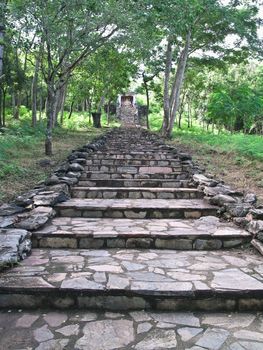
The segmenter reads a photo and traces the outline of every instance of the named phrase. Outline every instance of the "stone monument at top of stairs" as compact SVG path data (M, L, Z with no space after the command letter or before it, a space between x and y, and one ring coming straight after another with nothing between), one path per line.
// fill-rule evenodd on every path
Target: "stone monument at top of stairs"
M138 110L136 102L136 97L134 93L128 93L123 95L119 95L118 99L117 116L120 120L122 125L130 127L139 125Z

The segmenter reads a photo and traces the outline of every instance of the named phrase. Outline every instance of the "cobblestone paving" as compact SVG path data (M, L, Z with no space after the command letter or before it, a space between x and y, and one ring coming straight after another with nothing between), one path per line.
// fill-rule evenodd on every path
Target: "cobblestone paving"
M92 237L101 237L108 236L109 238L113 237L124 236L132 237L137 236L151 236L155 237L172 236L207 236L233 238L236 237L248 237L252 236L248 232L226 222L220 222L218 218L214 217L203 217L198 220L177 220L165 219L161 220L155 219L144 220L134 219L107 219L85 218L76 218L65 217L61 218L53 218L52 223L34 233L45 235L54 234L59 235L89 235Z
M125 209L134 208L138 209L149 208L165 208L163 209L176 208L180 209L189 208L198 209L207 208L217 208L217 207L210 205L203 201L197 200L191 199L193 200L171 200L167 201L166 199L154 199L150 201L147 199L138 199L140 200L132 199L115 200L113 199L78 199L71 199L66 202L57 205L58 208L68 207L81 208L83 207L88 208L99 208L103 210L107 208L116 209Z
M208 314L196 313L162 313L139 311L127 313L68 311L70 312L51 312L44 310L36 311L6 310L0 312L0 350L7 350L112 350L116 349L153 350L169 349L184 350L263 350L263 315L259 313L212 313Z
M212 291L216 290L225 291L263 291L263 261L259 255L240 250L203 252L199 251L190 251L134 250L49 250L35 249L31 255L17 267L2 274L0 282L0 288L4 290L10 288L21 288L26 289L32 287L42 289L54 288L79 290L91 290L96 291L113 289L122 291L127 290L145 292L152 292L156 295L166 293L171 295L180 293L184 295L194 291Z

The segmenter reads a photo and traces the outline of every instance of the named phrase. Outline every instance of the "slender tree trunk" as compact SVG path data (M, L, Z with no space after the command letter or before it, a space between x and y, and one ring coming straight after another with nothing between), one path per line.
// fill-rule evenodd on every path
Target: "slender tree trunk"
M87 99L85 99L84 104L85 108L84 111L87 112L88 110L88 103Z
M166 133L165 132L169 124L170 116L169 94L169 84L171 71L172 65L172 53L173 55L172 48L172 40L169 36L168 40L166 52L165 74L164 79L164 87L163 106L164 112L162 129L162 133Z
M101 113L101 110L105 100L105 96L103 95L102 95L100 101L98 105L97 112L97 113Z
M3 121L2 117L3 113L3 95L1 87L0 89L0 129L3 125Z
M55 92L54 83L53 81L49 81L47 85L48 91L46 106L47 124L46 131L45 150L45 154L48 156L52 156L52 132L53 122L55 103Z
M143 75L143 82L145 90L146 98L146 125L148 130L150 129L149 120L149 104L150 106L149 90L147 80L144 74Z
M3 91L2 110L2 126L5 127L6 125L6 96L7 90L5 89L1 90Z
M169 124L166 130L166 135L167 137L171 137L172 132L174 124L176 118L176 114L178 110L180 102L180 93L182 86L185 73L186 65L187 62L190 43L191 34L190 32L187 34L185 46L181 54L180 55L177 69L175 79L175 85L174 91L172 91L173 95L171 95L170 102L171 113L170 114Z
M62 101L60 116L60 124L63 125L64 113L65 107L66 95L67 91L67 87L66 86L63 92Z
M4 37L4 26L2 22L1 23L2 19L0 19L0 81L1 81L3 73L3 57L4 47L3 43Z
M87 99L88 116L88 123L90 126L91 122L91 115L92 103L91 99Z
M190 128L191 113L191 109L190 102L188 99L188 121L187 119L188 124L188 128Z
M107 104L107 126L109 126L110 122L110 107L111 101L109 100Z
M187 91L185 90L182 97L182 103L180 105L178 120L178 127L181 129L182 128L181 123L184 111L184 102L186 95Z
M2 118L3 104L3 97L2 88L0 88L0 129L3 125L2 122Z
M54 96L54 107L53 116L52 125L54 128L57 124L57 120L59 111L59 107L61 91L60 89L57 89Z
M71 102L69 115L68 118L69 120L71 117L73 112L74 100L74 98L72 102Z
M14 119L19 120L20 113L21 99L22 95L21 97L21 92L19 91L14 93L13 92L12 97L13 111L13 115Z
M39 122L42 118L43 102L42 92L42 88L40 89L39 100Z
M36 127L37 121L37 96L38 78L39 68L40 64L40 60L39 55L36 59L35 66L34 74L32 82L31 94L32 98L32 126L35 127Z

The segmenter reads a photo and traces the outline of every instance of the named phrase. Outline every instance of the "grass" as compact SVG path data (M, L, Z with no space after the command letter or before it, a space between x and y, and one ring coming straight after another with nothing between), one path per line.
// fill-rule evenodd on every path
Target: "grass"
M237 133L231 134L227 132L221 133L219 135L203 130L199 125L195 124L193 128L188 128L184 124L182 130L175 126L172 136L173 139L177 139L185 144L190 144L195 143L209 146L210 149L220 152L230 153L234 153L238 156L245 157L256 160L263 161L263 137L258 135L249 135L241 133ZM161 117L157 114L152 114L150 118L151 129L155 131L160 130L161 126Z
M53 132L53 155L50 159L50 165L44 167L40 165L39 161L47 158L44 154L45 126L45 121L38 123L37 128L32 128L28 116L23 116L19 122L9 122L8 127L0 133L0 203L6 202L12 200L15 196L24 192L33 187L39 182L47 178L54 168L65 159L71 150L91 141L93 138L98 136L105 132L105 128L99 129L95 129L88 124L88 119L85 115L80 117L75 113L70 121L71 125L67 125L68 119L65 123L65 127L61 128L55 128ZM105 116L102 121L102 125L105 126ZM112 123L113 127L117 123Z
M245 135L241 133L229 134L231 133L222 133L218 135L203 130L199 125L189 128L184 124L182 129L175 127L173 133L171 143L179 148L193 155L194 160L204 166L207 172L221 179L230 185L246 192L253 192L257 194L259 199L259 203L263 203L263 137L256 135ZM150 121L151 129L155 131L160 130L161 126L161 117L158 113L150 114Z
M89 119L86 113L74 113L69 120L66 113L63 128L55 128L53 132L53 149L54 155L50 158L51 164L45 167L40 166L39 161L46 158L44 155L45 121L39 122L37 128L31 128L29 114L25 111L20 121L10 120L7 127L0 135L0 203L11 200L14 196L24 192L46 178L58 164L63 161L71 150L88 142L106 130L104 129L93 129L89 123ZM217 135L203 131L197 124L189 130L184 124L182 129L174 128L172 143L194 155L195 159L205 166L208 171L225 180L225 182L241 189L250 190L259 194L263 202L263 137L254 135L232 134L224 133ZM150 115L150 124L153 131L160 130L162 118L156 111ZM106 127L106 116L102 115L102 125ZM119 126L119 123L113 120L109 127Z

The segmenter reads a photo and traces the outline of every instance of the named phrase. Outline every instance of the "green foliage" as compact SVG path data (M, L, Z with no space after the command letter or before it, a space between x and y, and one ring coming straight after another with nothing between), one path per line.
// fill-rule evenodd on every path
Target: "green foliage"
M228 153L235 152L240 155L246 157L263 161L263 139L261 136L251 135L246 135L241 133L231 134L224 133L217 135L210 133L205 132L197 128L183 131L181 130L175 130L173 133L173 138L177 138L187 143L191 144L192 142L196 142L212 146L216 150Z

